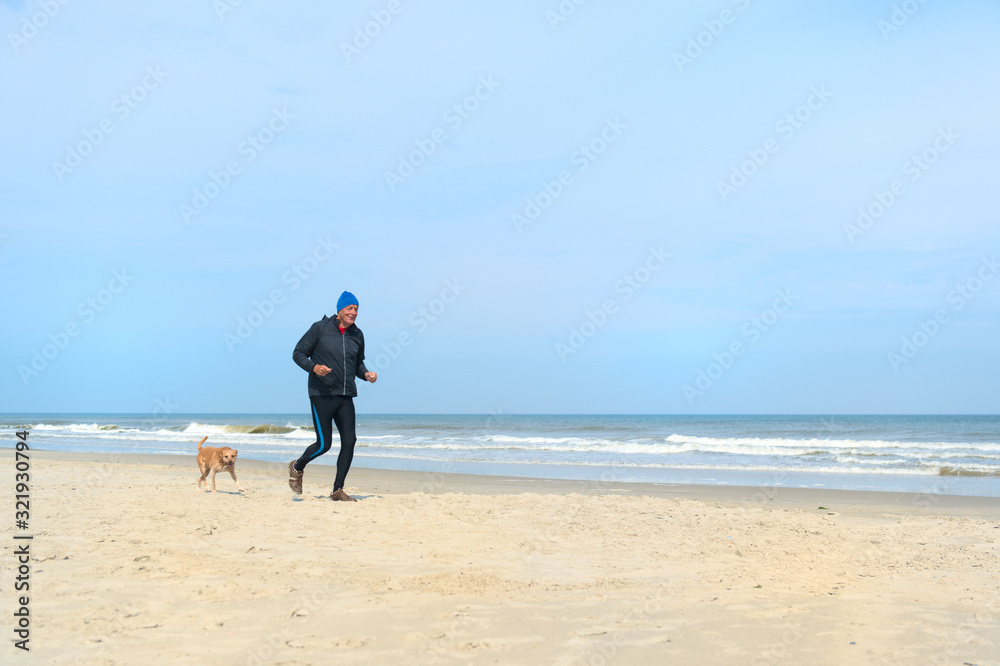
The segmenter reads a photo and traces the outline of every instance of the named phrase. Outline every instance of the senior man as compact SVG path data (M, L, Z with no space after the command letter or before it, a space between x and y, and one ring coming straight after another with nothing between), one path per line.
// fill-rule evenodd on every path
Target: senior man
M289 462L289 484L294 493L301 494L304 470L307 464L331 449L332 423L336 424L340 436L341 446L337 461L337 473L330 499L337 501L357 501L344 491L346 477L352 461L356 438L356 418L353 398L358 394L354 377L376 383L377 373L368 371L364 364L364 336L355 323L358 313L358 299L351 293L345 290L338 299L336 317L332 319L326 316L313 324L296 345L292 356L296 364L309 373L308 386L313 422L317 438L298 459Z

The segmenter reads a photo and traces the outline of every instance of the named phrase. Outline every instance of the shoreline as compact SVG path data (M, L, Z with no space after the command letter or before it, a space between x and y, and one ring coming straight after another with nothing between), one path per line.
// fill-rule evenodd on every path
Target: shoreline
M613 480L631 483L809 488L1000 497L1000 416L849 416L845 417L755 416L503 415L359 415L360 436L353 463L360 467L544 479ZM52 415L48 417L12 416L0 419L0 428L32 427L33 443L52 451L189 455L199 437L211 436L210 445L237 448L243 457L284 463L314 441L316 436L300 415L172 414L143 417L109 414ZM313 462L325 465L326 457Z
M770 506L788 508L807 508L832 503L842 507L871 507L927 513L933 510L952 509L981 512L984 518L994 518L1000 506L1000 497L938 493L789 487L769 485L754 486L749 485L662 483L613 480L609 481L459 473L455 472L399 470L352 466L348 478L348 487L390 493L426 492L430 493L510 494L517 493L601 495L610 494L724 502L734 505ZM132 464L176 470L190 470L197 477L196 455L71 452L32 449L32 457L41 460L108 464L120 461ZM284 478L286 464L240 457L236 469ZM335 474L335 465L314 462L307 470L311 479L332 486Z

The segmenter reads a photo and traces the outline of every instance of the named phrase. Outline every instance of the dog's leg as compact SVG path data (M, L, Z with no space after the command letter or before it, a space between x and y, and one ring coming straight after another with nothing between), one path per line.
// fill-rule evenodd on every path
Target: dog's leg
M237 486L238 492L243 492L243 489L240 484L235 474L234 467L229 467L229 472Z
M212 469L211 473L212 487L212 492L215 493L216 491L216 484L215 480L216 474L216 470Z

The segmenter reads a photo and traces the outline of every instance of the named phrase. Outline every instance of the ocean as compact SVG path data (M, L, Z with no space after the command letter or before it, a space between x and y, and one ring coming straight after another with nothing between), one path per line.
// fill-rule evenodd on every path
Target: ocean
M547 415L359 415L354 465L375 468L589 480L602 483L653 482L880 490L1000 497L1000 416L797 416ZM238 448L242 457L282 463L296 457L316 438L308 414L1 414L0 446L14 447L14 430L29 428L31 448L59 451L177 455L194 457L197 440L208 434L208 445ZM335 464L338 441L334 433L334 449L313 464Z

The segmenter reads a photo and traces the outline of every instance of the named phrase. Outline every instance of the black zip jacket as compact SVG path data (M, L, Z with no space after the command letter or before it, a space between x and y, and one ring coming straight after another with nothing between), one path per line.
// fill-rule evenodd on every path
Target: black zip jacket
M344 334L340 333L338 320L324 316L322 320L315 322L296 345L292 355L294 362L309 373L308 386L309 396L357 396L355 377L363 380L367 369L364 364L364 339L362 331L355 325L351 325ZM322 378L312 371L317 364L329 367L332 371Z

